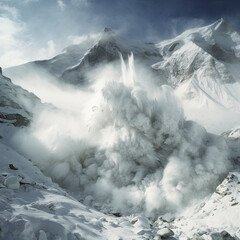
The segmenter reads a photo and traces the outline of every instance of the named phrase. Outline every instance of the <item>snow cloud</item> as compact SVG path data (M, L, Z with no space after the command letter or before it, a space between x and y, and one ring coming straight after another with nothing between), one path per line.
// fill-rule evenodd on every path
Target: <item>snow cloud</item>
M207 25L204 19L200 19L196 18L191 19L191 21L189 21L189 19L182 17L178 17L180 18L173 18L170 20L170 24L172 37L178 36L179 32L183 32L186 29L190 29L202 26Z
M76 6L88 6L89 4L89 0L71 0L72 3Z
M20 40L19 41L18 35L22 33L21 32L25 31L25 27L24 23L17 21L12 20L6 17L0 17L0 39L1 45L0 50L1 54L0 59L0 66L4 67L7 66L12 65L16 65L26 61L24 54L21 49L25 49L27 45L28 44L24 42Z
M31 35L29 32L29 27L26 23L21 20L21 15L18 9L9 5L0 3L0 39L1 43L0 50L1 55L0 58L0 65L2 68L21 64L34 59L44 59L52 57L57 54L56 46L53 40L49 40L47 43L47 47L38 49L34 46L32 42Z
M15 20L18 19L19 15L19 12L17 8L8 6L8 5L0 3L0 13L2 17L9 17Z
M99 40L100 34L87 34L89 35L84 35L80 36L72 35L68 36L68 39L71 44L82 44L86 43L87 44L92 43L92 44L97 41L98 38Z
M87 7L89 4L89 0L71 0L70 3L75 6L78 7ZM69 2L67 1L61 0L57 0L57 3L59 7L63 12L67 6L68 4L69 6Z
M34 3L39 1L41 0L23 0L23 3L27 4Z
M64 10L66 6L66 4L62 1L64 0L58 0L57 3L61 10Z
M56 53L56 46L53 40L49 40L47 43L47 47L46 48L42 48L39 50L38 57L40 59L45 59L53 57L55 54L56 56L57 51Z

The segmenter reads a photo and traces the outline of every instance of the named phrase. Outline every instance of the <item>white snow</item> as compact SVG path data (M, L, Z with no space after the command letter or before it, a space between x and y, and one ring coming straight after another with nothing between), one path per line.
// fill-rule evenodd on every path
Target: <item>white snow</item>
M165 60L154 64L152 67L157 70L162 77L168 79L167 81L176 87L176 93L182 100L185 113L187 118L198 122L205 127L208 131L219 134L235 126L239 118L240 94L240 84L239 71L240 67L239 60L239 51L238 47L240 43L240 36L226 20L221 19L215 23L205 27L189 30L173 39L161 42L157 45ZM170 51L171 46L176 46Z
M214 194L208 199L207 199L197 206L197 205L190 210L190 209L180 218L173 223L173 224L176 229L181 235L181 239L185 239L184 237L188 236L190 238L197 234L202 235L205 233L207 236L207 229L211 229L212 232L220 232L224 230L228 232L233 236L237 236L239 239L240 233L240 216L239 212L240 202L239 194L240 184L240 177L239 172L231 172L227 177L217 188Z
M164 238L168 238L174 235L174 232L170 229L166 227L161 229L157 232L160 236L160 237Z
M18 177L14 176L7 176L4 181L4 186L5 184L8 188L16 190L17 188L18 190L20 185L19 182Z

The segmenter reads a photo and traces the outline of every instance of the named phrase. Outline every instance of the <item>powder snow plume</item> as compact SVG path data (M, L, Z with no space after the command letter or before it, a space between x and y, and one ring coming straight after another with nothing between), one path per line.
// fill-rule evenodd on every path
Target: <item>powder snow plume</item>
M84 100L74 112L53 108L44 109L34 120L31 129L15 138L15 142L22 152L33 160L42 170L46 174L85 203L109 211L117 211L123 214L141 213L149 217L153 217L168 212L177 212L195 200L206 196L214 191L216 187L227 174L232 167L228 159L228 149L224 138L207 133L203 127L191 121L185 121L182 107L179 100L169 86L152 87L148 74L139 74L139 68L134 63L134 58L132 54L126 64L121 56L121 73L113 67L105 67L98 76L98 80L89 93L85 94ZM82 97L80 92L72 95L77 99Z

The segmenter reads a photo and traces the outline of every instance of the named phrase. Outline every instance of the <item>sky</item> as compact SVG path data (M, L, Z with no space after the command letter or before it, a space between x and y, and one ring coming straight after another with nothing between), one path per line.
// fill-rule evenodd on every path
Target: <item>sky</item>
M192 27L199 27L210 24L223 17L230 21L236 29L240 29L240 0L0 0L0 66L4 68L24 63L29 61L50 58L58 54L67 46L81 40L81 36L85 36L98 33L103 31L104 27L110 27L116 32L124 37L149 42L158 42L175 36Z

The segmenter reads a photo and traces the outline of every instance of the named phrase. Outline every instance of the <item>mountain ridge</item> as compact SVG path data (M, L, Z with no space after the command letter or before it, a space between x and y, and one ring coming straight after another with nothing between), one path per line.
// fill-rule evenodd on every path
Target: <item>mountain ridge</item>
M166 84L171 86L182 101L188 117L198 121L188 110L186 106L194 105L197 110L217 108L223 111L230 109L233 111L238 111L240 107L240 36L231 23L224 19L219 20L207 26L187 30L177 37L154 44L131 40L122 37L117 34L110 28L105 28L100 34L87 38L78 45L72 45L64 49L63 53L49 60L31 62L24 65L5 69L6 75L17 82L20 77L23 81L26 76L39 75L44 74L53 78L57 81L66 83L80 88L88 86L95 83L95 77L89 73L109 63L119 62L119 52L125 60L132 52L136 60L140 62L152 74L156 87ZM222 129L217 132L228 130ZM202 119L198 119L202 123Z

